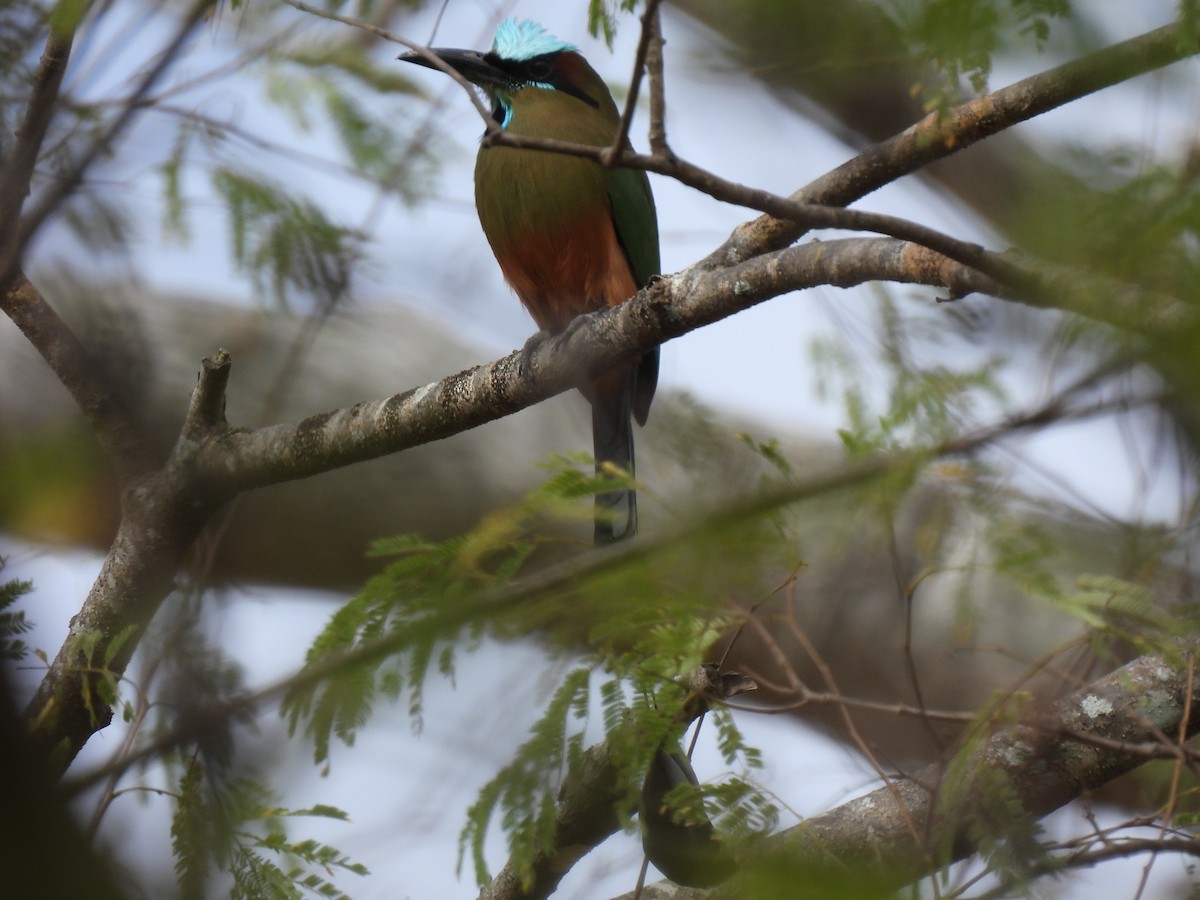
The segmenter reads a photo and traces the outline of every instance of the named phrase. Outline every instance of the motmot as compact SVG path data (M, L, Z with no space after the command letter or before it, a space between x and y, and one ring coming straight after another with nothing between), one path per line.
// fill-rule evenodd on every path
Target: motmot
M559 333L578 315L624 303L661 270L656 209L646 172L605 167L587 158L482 143L478 151L475 170L475 200L480 223L505 278L541 331ZM620 115L607 86L574 46L554 37L536 22L508 19L501 23L488 52L437 48L430 51L486 94L495 120L507 133L603 147L611 145L619 132ZM603 475L606 463L634 473L633 419L644 426L657 383L660 351L656 348L638 360L591 377L578 387L591 406L596 473ZM637 532L636 492L623 489L601 492L595 499L594 541L598 546L631 537ZM435 68L428 58L416 52L403 54L399 59Z

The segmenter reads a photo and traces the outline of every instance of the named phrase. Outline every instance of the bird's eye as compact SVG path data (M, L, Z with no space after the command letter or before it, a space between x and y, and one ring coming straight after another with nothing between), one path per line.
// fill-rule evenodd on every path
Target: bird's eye
M527 71L533 80L542 81L548 80L553 73L554 67L551 60L543 58L534 60L528 65Z

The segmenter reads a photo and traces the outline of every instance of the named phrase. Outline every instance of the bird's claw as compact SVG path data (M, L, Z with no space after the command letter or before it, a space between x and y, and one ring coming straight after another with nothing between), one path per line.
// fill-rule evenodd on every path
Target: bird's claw
M573 336L575 332L584 327L587 321L587 313L573 317L567 324L558 334L558 338L569 339Z
M551 337L550 332L540 330L526 340L521 350L518 365L519 376L526 377L532 370L532 358L537 349Z

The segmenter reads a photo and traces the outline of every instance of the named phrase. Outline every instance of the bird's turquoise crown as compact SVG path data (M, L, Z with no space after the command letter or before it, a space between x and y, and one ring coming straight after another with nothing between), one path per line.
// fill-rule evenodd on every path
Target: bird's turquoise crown
M491 52L502 59L517 61L523 61L558 52L578 50L574 45L560 40L547 32L543 26L534 21L509 18L501 22L497 29Z

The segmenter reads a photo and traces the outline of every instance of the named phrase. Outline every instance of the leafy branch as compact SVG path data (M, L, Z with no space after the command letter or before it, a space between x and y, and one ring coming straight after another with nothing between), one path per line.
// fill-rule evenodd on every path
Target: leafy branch
M651 154L520 139L499 130L486 108L479 107L493 145L561 153L658 172L715 198L769 214L743 226L705 260L662 279L619 308L582 318L569 330L495 362L388 397L265 428L232 428L223 415L231 361L224 352L207 359L176 445L163 460L149 448L118 393L99 376L86 350L16 266L21 249L121 135L208 9L205 3L190 6L161 57L140 76L131 95L23 217L19 217L56 99L74 25L52 32L16 151L0 185L0 209L12 212L0 251L0 304L59 375L91 422L117 470L124 517L103 569L30 708L42 749L63 768L110 716L122 674L199 533L224 504L240 494L428 443L522 409L673 338L785 293L819 285L850 286L874 279L940 287L956 299L974 291L1071 312L1126 330L1153 348L1197 333L1185 253L1175 253L1171 275L1143 282L1119 264L1092 270L987 250L910 221L841 207L872 189L1057 105L1195 52L1195 19L1142 36L955 108L942 103L926 119L787 198L730 182L675 156L666 139L657 3L645 14L634 80L649 76L652 113ZM311 653L309 668L283 684L291 727L309 731L319 760L327 759L333 738L351 742L378 696L406 699L419 719L424 678L452 670L457 646L483 634L570 633L558 613L565 597L588 628L588 657L565 680L526 744L472 809L462 843L483 877L481 841L497 817L511 837L512 859L487 890L543 888L604 830L626 824L632 788L651 748L676 727L673 675L700 660L719 632L732 624L728 612L695 601L722 592L689 592L712 571L694 563L706 530L730 540L725 550L754 572L766 553L755 529L764 515L807 497L884 477L910 480L932 458L967 454L1016 431L1112 409L1062 396L1038 409L963 435L952 400L995 384L986 370L967 376L932 370L898 382L887 417L857 419L846 437L857 461L824 477L807 479L729 507L681 533L531 584L516 574L538 548L529 523L597 487L576 473L561 475L537 504L491 518L472 534L437 546L406 538L378 546L392 563L334 619ZM1164 729L1190 734L1194 717L1185 699L1181 725L1136 708L1118 732L1098 731L1065 706L1053 727L996 736L989 717L953 766L892 783L873 802L892 805L905 836L886 836L878 854L911 861L953 858L963 848L986 849L1006 877L1022 879L997 846L983 846L987 823L1040 814L1021 805L1031 793L1063 801L1079 787L1030 781L1021 770L981 779L1029 740L1066 770L1083 755L1090 760L1082 784L1100 783L1144 755L1130 747L1163 742ZM230 209L235 259L278 295L297 287L336 298L346 289L362 235L264 179L229 166L216 172L215 185ZM225 865L241 894L291 896L300 889L337 895L318 870L359 869L333 847L235 828L233 845L215 845L198 811L208 798L208 773L197 755L183 769L176 819L180 881L192 895L203 891L214 865ZM1054 598L1101 635L1140 639L1139 650L1159 652L1178 626L1131 583L1098 579ZM331 92L325 106L356 166L382 178L397 141L340 93ZM1169 180L1136 199L1163 204L1172 236L1192 227L1193 198ZM571 820L574 785L594 771L609 780L597 791L605 805L584 828ZM939 57L951 79L986 75L991 48L984 44ZM316 53L292 61L336 70L385 90L400 88L375 70ZM597 676L607 744L586 752L578 728L593 711L586 693ZM890 236L790 246L812 227L867 230ZM756 816L744 784L731 782L717 790L742 826ZM937 802L939 791L980 801L961 822ZM727 719L719 731L729 758L755 759ZM242 712L267 694L233 697L200 723ZM1026 865L1045 866L1031 827L1023 832ZM611 35L611 5L592 3L592 25ZM1035 37L1054 4L1025 7ZM183 730L149 745L146 754L187 743ZM17 634L25 623L0 611L0 635ZM363 28L362 23L289 0L295 8ZM612 603L622 596L656 598L652 608ZM1124 703L1121 685L1104 683L1106 703ZM733 584L743 573L732 562L721 575ZM627 104L622 134L627 133L638 90ZM1169 387L1187 383L1164 365ZM370 33L414 45L371 25Z

